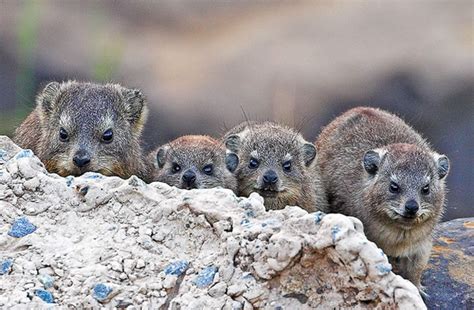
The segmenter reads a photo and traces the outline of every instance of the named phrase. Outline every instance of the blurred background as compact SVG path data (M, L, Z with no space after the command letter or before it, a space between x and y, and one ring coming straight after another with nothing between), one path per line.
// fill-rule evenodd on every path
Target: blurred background
M0 133L10 135L33 108L35 95L48 81L74 79L101 82L111 81L142 89L149 99L151 114L145 130L145 146L149 149L184 134L196 133L217 136L245 119L278 121L299 128L308 140L314 141L322 126L348 108L359 105L376 106L395 112L421 132L439 152L447 154L453 164L448 180L449 192L446 219L474 216L474 64L474 40L473 1L444 1L203 1L24 1L2 0L0 6Z

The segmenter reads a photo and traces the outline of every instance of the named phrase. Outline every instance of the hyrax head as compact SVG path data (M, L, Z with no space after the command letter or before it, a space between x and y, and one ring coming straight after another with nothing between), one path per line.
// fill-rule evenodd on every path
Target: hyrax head
M236 191L236 180L232 173L236 168L238 161L237 156L229 154L227 161L225 147L218 141L210 137L194 135L195 136L183 136L161 147L154 153L156 157L156 171L154 179L182 189L186 189L224 187Z
M37 98L41 125L44 132L43 150L46 166L60 175L79 175L89 171L99 172L105 175L111 175L126 176L127 164L139 160L135 156L140 149L139 139L147 114L145 99L138 89L128 89L116 84L107 84L103 85L70 81L63 83L53 82L47 85Z
M364 190L364 208L373 215L407 229L430 220L438 219L443 211L445 191L444 186L444 180L449 170L449 161L447 157L418 147L411 144L392 144L380 149L369 150L365 153L362 160L362 164L366 177L366 186Z
M314 161L316 154L316 150L314 145L304 140L302 136L294 130L274 123L267 122L260 124L250 124L246 126L238 126L243 129L238 132L228 134L225 138L226 147L232 152L237 154L239 158L239 164L235 173L237 177L239 194L246 196L253 192L257 192L265 198L265 206L269 209L281 209L288 205L297 204L302 198L303 184L310 182L308 178L308 168Z

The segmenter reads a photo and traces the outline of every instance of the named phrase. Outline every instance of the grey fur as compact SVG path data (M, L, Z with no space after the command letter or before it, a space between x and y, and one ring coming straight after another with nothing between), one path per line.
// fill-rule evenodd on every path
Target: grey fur
M449 169L449 162L446 156L437 154L420 135L397 116L378 109L360 107L351 110L338 117L323 130L316 142L318 154L317 168L320 174L322 186L318 195L327 198L329 206L326 211L341 213L359 218L363 222L368 238L376 243L391 259L396 271L420 287L421 274L430 254L433 228L442 216L446 191L444 179ZM415 200L420 207L414 218L408 218L404 203ZM429 194L422 194L423 188L429 184Z
M288 205L297 205L311 212L319 209L314 187L317 182L311 181L314 177L312 167L316 154L316 150L313 144L308 142L297 132L291 128L269 122L260 123L252 122L244 122L230 130L222 139L229 151L235 153L239 158L239 164L234 172L237 178L239 195L247 196L253 192L257 192L264 196L266 209L281 209ZM263 179L264 174L268 173L270 170L278 175L278 181L272 190L265 190ZM260 162L258 168L253 169L249 167L249 161L254 157ZM291 160L291 171L284 171L282 166L287 160Z
M226 188L236 191L237 186L235 177L229 170L226 161L226 149L219 141L207 136L184 136L154 150L149 156L149 161L154 162L153 180L163 182L179 188L188 188L188 186L183 180L183 175L188 171L192 171L196 176L196 180L191 188L211 188L220 186ZM212 165L213 169L210 175L206 174L203 169L208 165ZM179 165L179 171L173 171L173 165Z
M48 84L38 95L36 100L37 104L35 109L16 131L14 140L22 147L32 149L39 158L44 162L47 169L63 176L70 175L79 175L88 171L100 172L105 175L114 175L127 178L134 174L144 178L148 174L143 158L140 143L140 135L147 116L147 110L145 98L138 90L131 90L116 84L98 84L69 81L64 83L53 82ZM91 157L91 163L86 167L80 168L74 165L73 158L78 151ZM113 141L105 144L101 139L103 133L109 129L113 129ZM61 128L68 133L68 141L60 141L59 134Z

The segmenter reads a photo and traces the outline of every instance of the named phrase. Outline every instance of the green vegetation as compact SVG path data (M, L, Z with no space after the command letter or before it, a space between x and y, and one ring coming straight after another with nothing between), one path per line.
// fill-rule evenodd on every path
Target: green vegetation
M39 2L34 1L24 2L20 15L17 28L17 45L18 61L19 65L18 72L16 79L16 101L15 108L12 113L0 115L0 132L3 134L11 135L14 129L26 116L30 112L33 101L36 83L34 73L34 53L36 48L37 38L37 33L39 18L39 11L40 7Z
M91 70L91 75L94 81L103 82L108 82L116 75L116 71L122 59L122 55L124 43L121 39L120 33L106 33L99 31L94 31L94 29L103 29L105 24L108 22L107 17L108 16L103 7L100 3L96 3L94 12L89 17L90 33L95 33L95 35L90 43L93 48L92 52L94 52L93 57L94 61Z
M16 28L16 48L18 68L17 67L15 86L15 103L13 109L0 114L0 134L12 135L14 130L31 111L35 103L34 99L38 83L35 76L38 69L36 61L37 49L38 32L42 7L40 2L34 1L28 1L22 3ZM116 74L123 55L124 42L121 38L120 33L106 33L95 30L103 28L103 24L107 22L107 15L102 6L98 3L95 10L89 16L89 23L85 23L91 28L89 33L95 33L87 43L91 48L91 56L94 60L90 72L91 81L106 82L111 81Z
M121 60L122 50L122 45L119 39L113 40L103 41L103 45L99 49L97 53L97 57L94 63L93 72L92 71L93 80L97 81L106 82L110 81L113 76L115 76L116 70Z

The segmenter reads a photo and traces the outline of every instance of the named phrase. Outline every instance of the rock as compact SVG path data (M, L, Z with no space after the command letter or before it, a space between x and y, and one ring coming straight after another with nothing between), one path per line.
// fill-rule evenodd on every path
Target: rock
M16 154L21 151L21 148L19 147L11 141L11 139L6 136L0 136L0 166L4 164Z
M13 262L11 259L4 259L0 264L0 275L4 275L9 273L11 269Z
M465 218L463 219L457 219L442 223L438 225L435 231L435 237L432 253L427 270L425 270L422 282L428 295L426 302L429 309L474 309L474 218Z
M16 238L20 238L30 234L36 231L37 227L30 222L26 217L20 217L14 221L10 230L8 233L8 235Z
M213 282L215 274L217 273L218 268L215 266L210 266L206 267L199 273L194 282L198 287L202 288L208 286Z
M99 301L104 301L109 295L112 291L112 288L104 284L100 283L98 284L96 284L93 289L93 297Z
M43 284L43 286L47 289L52 287L54 283L54 279L50 276L47 274L41 274L38 276L38 280Z
M163 281L163 287L167 289L172 288L176 285L177 281L177 276L175 275L167 275Z
M34 156L33 152L31 150L27 149L23 150L22 150L15 155L15 159L20 160L18 159L26 158L30 158Z
M52 294L49 292L45 290L41 289L36 289L34 292L35 296L39 297L42 300L47 303L54 303L54 299Z
M423 302L414 284L392 273L386 255L364 236L361 221L338 214L326 215L320 212L310 214L298 207L287 207L283 210L265 211L262 197L253 193L249 198L237 197L227 189L181 190L159 183L146 184L135 178L127 180L95 174L65 178L47 172L36 163L38 159L20 151L22 156L12 156L0 169L0 174L8 172L10 181L2 184L8 193L0 201L0 251L4 260L15 261L13 268L6 263L0 284L0 307L7 308L20 304L30 308L41 308L39 296L31 297L31 290L41 283L45 289L53 285L44 275L54 276L54 300L61 307L84 308L111 308L124 307L132 303L134 307L195 309L200 308L245 309L264 308L277 309L342 308L384 308L425 309ZM8 236L11 222L18 236L29 233L28 238L12 238ZM26 181L29 189L20 195L11 189L15 186L23 187ZM28 174L19 173L19 161L31 169ZM30 209L36 210L27 217L22 216ZM37 291L43 296L49 296L46 290ZM9 149L4 145L0 144L0 149Z
M220 297L224 295L226 291L227 287L226 283L224 282L220 282L218 283L209 289L209 295L212 297Z
M186 261L179 261L172 263L165 267L164 271L167 275L169 274L179 276L184 272L185 272L188 267L189 263Z

